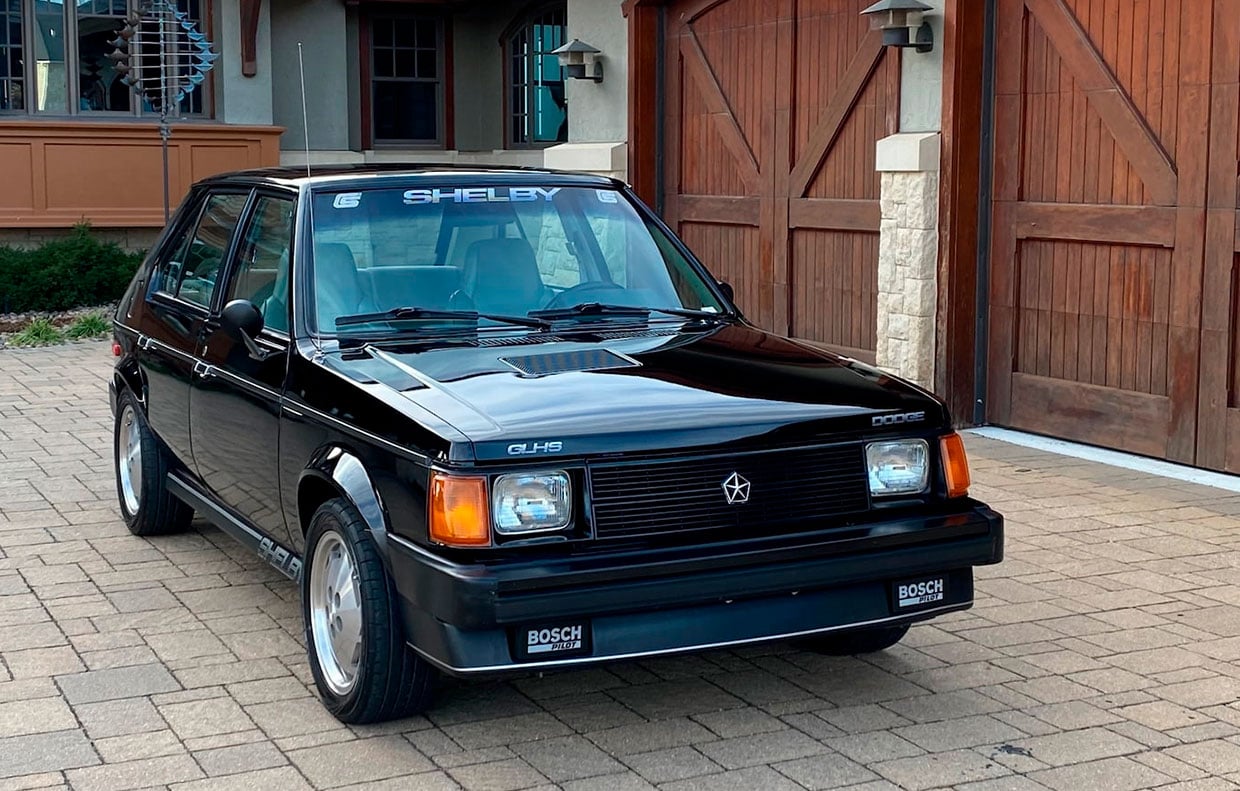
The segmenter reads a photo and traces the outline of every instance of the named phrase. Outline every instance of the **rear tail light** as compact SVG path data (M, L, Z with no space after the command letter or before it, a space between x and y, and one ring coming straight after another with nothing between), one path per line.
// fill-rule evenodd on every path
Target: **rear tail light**
M122 354L122 348L120 344L114 341L111 346L113 357L120 357Z
M953 498L963 497L967 495L971 484L971 479L967 457L963 441L959 434L954 433L941 438L941 452L948 497Z

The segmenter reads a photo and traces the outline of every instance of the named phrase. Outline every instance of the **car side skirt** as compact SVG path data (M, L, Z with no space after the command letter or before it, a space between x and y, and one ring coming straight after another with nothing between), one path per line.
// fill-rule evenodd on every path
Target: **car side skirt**
M298 581L302 570L302 560L296 553L256 530L222 507L195 485L174 472L167 476L167 485L170 492L194 509L197 513L244 546L248 548L291 580Z

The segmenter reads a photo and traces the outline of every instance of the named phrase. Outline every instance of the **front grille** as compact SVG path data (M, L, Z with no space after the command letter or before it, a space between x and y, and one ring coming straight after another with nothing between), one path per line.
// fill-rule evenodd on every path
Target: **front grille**
M700 531L732 531L761 535L816 528L824 518L865 511L869 504L862 446L854 444L804 449L778 450L732 455L661 461L598 463L590 466L591 490L596 536L600 538L626 538ZM735 472L750 483L748 503L728 504L722 484Z

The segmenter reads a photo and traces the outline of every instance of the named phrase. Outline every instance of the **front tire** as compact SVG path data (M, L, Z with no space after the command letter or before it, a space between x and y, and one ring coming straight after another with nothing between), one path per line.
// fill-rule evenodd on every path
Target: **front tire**
M191 508L168 491L166 479L171 462L170 454L157 439L147 424L139 403L132 393L125 389L119 397L114 428L114 457L116 481L120 511L130 532L141 537L179 532L188 528L194 513Z
M875 627L826 634L801 640L798 646L813 652L831 656L847 656L879 652L895 645L906 635L910 628L908 624L895 626Z
M312 673L324 706L340 721L351 724L370 723L412 716L424 710L432 699L436 672L407 646L394 590L360 515L353 506L340 498L323 503L313 516L307 533L301 595L307 650Z

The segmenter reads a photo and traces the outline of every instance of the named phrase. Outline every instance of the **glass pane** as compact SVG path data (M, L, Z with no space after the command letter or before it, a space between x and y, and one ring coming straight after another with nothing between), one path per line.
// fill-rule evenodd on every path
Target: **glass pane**
M107 56L115 48L107 42L114 40L118 31L124 24L122 19L114 16L87 16L78 18L79 88L79 110L84 112L97 111L127 111L131 109L132 90L122 83L113 63Z
M229 291L229 299L241 298L252 302L264 316L266 328L283 332L288 331L288 306L290 257L294 203L289 200L263 196L258 200L252 221L246 232L238 269Z
M374 77L395 77L393 65L393 51L389 49L376 49L374 52Z
M417 31L417 46L421 48L433 49L437 49L438 45L437 36L437 23L427 20L422 20L418 22Z
M20 6L11 9L10 3L0 0L0 110L24 110L22 83L18 78L21 73L20 69L22 33Z
M393 45L399 47L407 47L411 48L416 46L417 37L416 33L417 21L409 18L395 19L393 25Z
M178 297L194 304L209 306L232 234L248 199L248 195L242 194L214 195L208 201L189 248L184 254L184 260L180 262L183 275L177 293Z
M373 89L374 135L376 139L435 142L438 138L438 84L428 82L374 82Z
M411 78L418 76L416 71L415 60L415 56L416 50L410 49L394 50L395 65L394 70L394 76L398 77Z
M655 225L647 223L622 193L570 186L554 189L555 195L543 196L534 183L491 187L509 200L496 202L408 201L406 190L426 186L412 181L397 186L364 190L345 208L337 207L337 193L317 193L312 200L313 283L318 330L331 334L340 315L382 311L401 306L443 307L451 305L489 312L522 315L545 306L563 289L588 281L615 284L581 294L580 299L656 308L722 309L704 280ZM340 328L340 334L373 331L381 326L390 331L435 331L433 322L402 325L377 323ZM399 266L378 265L370 256L380 250ZM568 227L574 228L580 244L566 244ZM443 330L459 329L458 321L441 324ZM363 280L371 281L372 289L358 288ZM459 185L440 185L447 192Z
M393 20L386 18L376 18L372 20L372 39L374 47L391 47L393 44Z
M65 8L62 0L34 0L35 10L35 29L33 35L34 50L31 55L35 68L36 91L35 110L42 112L66 114L68 107L68 87L65 57Z
M438 70L438 53L434 50L417 50L417 77L424 79L436 79Z
M566 140L567 118L563 94L563 84L557 86L537 86L534 91L535 141L540 142L552 142Z

